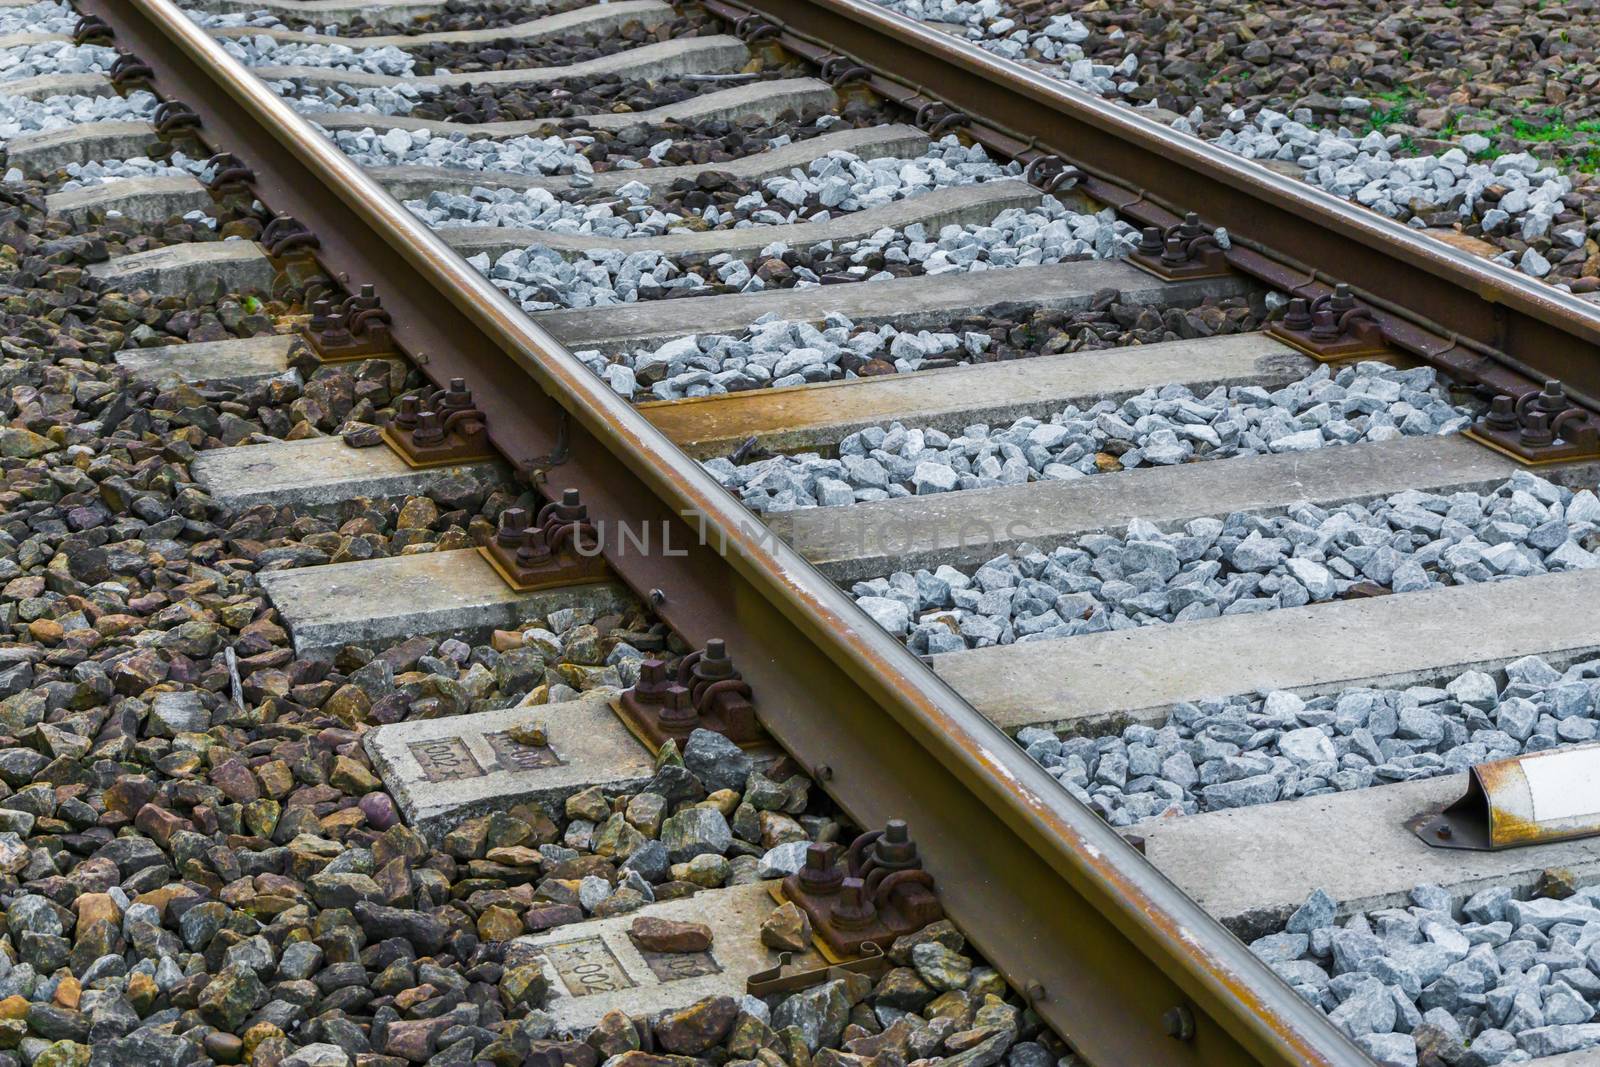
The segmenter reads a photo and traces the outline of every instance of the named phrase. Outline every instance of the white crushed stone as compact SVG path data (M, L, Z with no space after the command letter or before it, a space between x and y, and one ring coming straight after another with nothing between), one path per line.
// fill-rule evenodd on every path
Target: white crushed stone
M1027 727L1017 733L1018 743L1070 791L1114 825L1359 789L1462 771L1475 764L1597 739L1600 734L1600 660L1590 660L1559 671L1532 655L1505 665L1503 686L1490 674L1475 670L1462 673L1443 685L1388 689L1356 687L1307 699L1286 691L1177 704L1161 726L1133 725L1104 737L1059 737L1047 728Z
M380 134L370 127L359 130L322 130L348 157L365 167L420 166L469 171L579 175L593 173L592 164L580 151L594 140L593 136L548 137L474 138L460 132L442 135L425 130L390 129ZM639 166L634 160L617 160L616 167Z
M834 313L827 316L822 330L808 322L790 322L772 313L757 319L739 336L723 334L687 335L648 349L630 349L608 358L596 350L581 350L574 354L627 399L677 399L751 389L857 378L856 374L841 367L844 356L891 359L898 373L918 371L928 359L958 357L961 363L977 357L993 343L988 334L897 330L893 325L858 329L848 317Z
M713 205L687 216L656 207L650 186L634 181L618 189L613 200L578 204L546 189L473 188L467 195L441 190L405 205L431 226L489 226L540 229L555 233L637 238L696 229L685 224L689 216L715 227L732 228L825 221L834 215L864 210L935 190L1021 175L1020 165L994 163L980 145L967 147L951 134L918 157L865 159L838 149L788 173L765 179L761 188L743 196L726 213ZM802 215L803 207L815 197L822 208Z
M139 89L125 97L116 95L96 97L77 95L57 95L38 100L0 93L0 142L26 133L40 132L93 122L150 119L158 102L153 94Z
M76 45L69 42L47 42L0 49L0 82L15 81L49 75L108 73L118 56L114 49L98 45Z
M1035 67L1098 95L1115 96L1137 89L1137 82L1131 79L1138 69L1138 58L1130 52L1115 66L1088 59L1079 44L1090 36L1089 28L1069 14L1050 15L1042 28L1031 30L1004 14L1006 6L999 0L873 0L874 3L915 19L948 26L960 26L962 37L993 53Z
M67 3L56 0L47 0L20 7L0 8L0 35L28 33L72 34L81 16Z
M858 582L851 589L860 606L922 654L1300 606L1334 599L1359 582L1370 582L1397 593L1595 567L1600 504L1589 489L1577 493L1520 470L1493 492L1441 494L1407 491L1368 503L1325 508L1303 503L1271 516L1235 513L1223 519L1199 518L1170 533L1138 519L1121 535L1088 534L1047 554L1028 544L988 561L970 574L949 566Z
M64 169L66 178L56 191L63 192L92 187L119 181L183 175L200 176L206 169L206 160L192 159L176 151L168 160L153 160L147 157L137 157L115 160L102 160L83 163L69 163Z
M1414 1067L1426 1049L1425 1062L1473 1065L1513 1064L1592 1049L1600 1042L1600 1024L1594 1021L1599 1000L1600 885L1583 885L1567 896L1528 896L1505 886L1489 886L1470 895L1425 883L1412 889L1408 906L1358 912L1339 923L1339 905L1328 892L1317 888L1279 931L1251 942L1251 949L1383 1067Z
M355 48L345 44L334 44L282 42L264 34L238 37L217 38L218 42L228 54L250 66L296 66L344 69L397 77L410 76L415 73L415 57L409 52L393 46L373 48ZM437 69L435 73L449 73L443 69Z
M925 275L984 270L1088 258L1113 258L1126 254L1137 242L1137 232L1108 208L1094 215L1076 213L1048 197L1038 207L1005 209L988 224L946 225L934 236L920 223L897 230L886 228L861 240L834 242L834 248L858 264L848 269L861 281L894 277L888 270L871 274L863 262L871 255L882 254L886 261L913 264ZM658 298L670 290L707 288L709 281L696 271L686 271L673 259L649 248L634 252L598 249L568 258L542 244L505 252L497 260L482 252L468 260L529 311L596 306ZM707 259L707 271L745 293L766 287L749 264L724 253ZM821 284L818 275L803 265L793 271L799 286ZM789 251L781 241L763 247L756 259L765 261Z
M263 82L276 94L288 100L297 111L310 115L333 112L360 112L387 116L408 114L422 97L433 94L435 90L421 87L409 82L399 82L393 86L373 87L358 87L347 84L332 86L307 84L303 79L287 78Z
M840 442L837 459L810 453L782 455L738 465L719 457L704 466L755 512L779 511L1025 483L1036 480L1071 480L1101 473L1100 458L1113 441L1126 448L1117 458L1122 469L1260 454L1311 451L1330 446L1459 432L1473 420L1471 410L1453 404L1433 368L1399 369L1374 361L1331 372L1322 364L1304 378L1272 392L1259 386L1218 387L1202 397L1179 385L1150 389L1119 403L1107 399L1084 409L1071 405L1044 420L1026 416L1001 429L975 423L958 435L896 422L853 433ZM779 369L804 368L803 358L791 353ZM914 338L904 338L895 345L915 349Z
M1526 153L1507 154L1487 163L1471 163L1467 154L1488 150L1490 142L1477 134L1461 138L1461 147L1443 153L1394 159L1400 136L1311 127L1309 109L1294 109L1289 116L1265 107L1251 117L1236 107L1223 116L1235 126L1210 142L1246 158L1290 160L1310 169L1303 180L1393 218L1401 215L1400 207L1417 198L1428 204L1459 205L1462 219L1471 218L1478 192L1492 183L1511 184L1516 192L1481 220L1487 231L1509 222L1524 241L1548 234L1562 195L1571 191L1570 180ZM885 8L937 25L962 27L962 36L989 51L1023 63L1089 91L1115 100L1137 87L1138 58L1130 52L1116 65L1092 62L1078 45L1091 31L1069 15L1054 15L1043 29L1030 31L1016 24L1003 0L872 0ZM1504 251L1494 261L1535 277L1545 277L1553 267L1545 256L1530 248L1519 257ZM1556 248L1581 248L1587 235L1580 224L1557 235ZM1206 114L1199 107L1171 126L1188 134L1201 126ZM1341 104L1352 112L1364 112L1371 104L1361 97L1347 97Z

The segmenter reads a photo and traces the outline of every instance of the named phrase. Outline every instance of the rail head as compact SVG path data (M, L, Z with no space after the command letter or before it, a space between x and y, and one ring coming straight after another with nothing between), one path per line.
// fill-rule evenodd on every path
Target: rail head
M515 463L527 463L556 433L538 419L576 423L566 473L620 510L627 493L650 493L653 511L696 533L698 544L641 559L607 557L637 593L667 588L657 612L691 642L737 627L748 642L740 666L758 692L764 722L853 818L868 826L901 814L920 820L929 868L939 876L948 911L1045 1020L1097 1063L1366 1065L1369 1061L1327 1018L1278 980L1270 968L1139 856L1137 852L790 547L775 538L719 484L240 63L170 0L78 0L81 11L103 16L117 31L117 42L157 67L156 89L193 102L209 137L226 128L227 149L253 158L261 198L322 229L324 264L366 269L396 313L396 340L434 377L465 367L496 387L482 390L496 444ZM1201 1016L1188 1040L1171 1037L1161 1019L1182 1005Z

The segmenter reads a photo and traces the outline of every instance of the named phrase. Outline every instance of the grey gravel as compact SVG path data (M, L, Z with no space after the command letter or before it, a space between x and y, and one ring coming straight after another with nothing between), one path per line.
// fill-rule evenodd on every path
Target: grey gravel
M1047 553L1028 545L990 560L969 574L948 565L854 584L856 602L920 654L1293 607L1337 598L1359 582L1397 593L1595 567L1600 543L1600 501L1590 489L1574 492L1521 470L1492 493L1432 494L1408 490L1374 502L1327 509L1302 503L1277 516L1232 513L1224 519L1198 518L1169 533L1138 519L1121 535L1091 534Z
M915 372L932 358L965 362L982 354L993 342L988 334L975 332L901 331L889 323L875 328L859 328L846 316L830 312L821 328L807 322L790 322L772 313L757 319L742 335L691 334L648 349L630 349L608 358L594 349L574 353L627 399L677 399L764 387L777 387L822 381L853 379L858 376L840 365L844 356L891 359L897 372Z
M1474 764L1596 739L1600 732L1600 658L1559 671L1532 655L1508 664L1496 674L1468 671L1442 685L1389 689L1353 688L1307 699L1284 690L1176 705L1162 726L1133 725L1112 736L1065 738L1035 726L1018 731L1017 741L1072 793L1118 827L1144 820L1359 789L1462 771Z
M0 8L0 36L20 33L38 33L71 34L81 16L66 3L55 0L47 0L25 6Z
M988 224L948 225L933 234L920 222L898 230L885 229L860 240L835 243L832 250L860 264L873 254L882 254L887 262L908 264L929 275L1058 262L1068 259L1121 257L1137 243L1137 234L1110 209L1091 215L1074 212L1050 197L1034 209L1011 208L1001 212ZM468 260L529 311L596 306L663 297L672 290L707 288L711 282L698 270L686 270L672 258L647 248L636 252L601 250L568 258L542 244L509 251L493 260L484 252ZM718 281L744 292L763 290L766 285L749 264L725 253L708 258L705 269ZM860 280L887 279L893 274L859 265L848 268ZM793 270L798 287L821 284L816 274L802 265ZM756 259L766 260L790 251L781 241L764 248Z
M250 66L301 66L356 70L374 74L393 76L409 76L415 72L415 56L397 47L355 48L345 44L331 44L283 42L266 35L249 36L218 38L218 42L228 54ZM438 68L433 73L449 73L448 69Z
M775 511L1015 484L1035 480L1070 480L1106 471L1254 454L1310 451L1336 445L1458 432L1471 422L1472 410L1454 404L1432 368L1401 369L1370 361L1332 373L1324 364L1302 379L1273 392L1258 386L1220 387L1201 397L1181 385L1153 388L1119 403L1106 399L1086 409L1070 406L1044 420L1026 416L1001 429L977 423L955 436L927 427L908 427L899 422L869 428L842 439L835 459L812 453L781 455L740 465L718 458L705 467L755 511ZM827 380L822 349L807 346L787 352L772 371L802 375L799 380ZM888 346L921 354L921 343L913 335Z
M1359 912L1338 923L1330 895L1318 889L1289 922L1299 930L1267 935L1250 946L1307 1001L1320 1008L1378 1063L1392 1067L1415 1067L1420 1061L1485 1067L1522 1062L1600 1045L1600 1024L1593 1022L1600 999L1600 886L1586 886L1563 898L1517 899L1508 889L1491 887L1462 900L1439 886L1424 884L1412 890L1409 906Z
M786 174L772 177L735 203L726 218L714 204L689 216L662 210L652 202L652 189L642 182L632 182L618 189L614 199L581 203L544 189L474 188L465 194L440 191L405 205L432 226L503 226L547 230L554 233L636 238L705 228L685 225L689 217L708 226L725 228L734 214L743 214L732 228L824 221L834 215L859 211L931 191L1021 175L1020 165L993 163L980 145L964 146L951 134L918 157L865 159L844 150L834 151ZM823 209L804 216L800 211L812 196L820 199Z
M114 49L97 45L75 45L69 42L47 42L0 49L0 83L50 75L100 73L107 73L118 56Z
M0 93L0 140L5 140L27 133L47 131L93 122L150 119L158 102L150 92L137 90L125 96L111 95L98 97L73 94L54 95L38 100Z

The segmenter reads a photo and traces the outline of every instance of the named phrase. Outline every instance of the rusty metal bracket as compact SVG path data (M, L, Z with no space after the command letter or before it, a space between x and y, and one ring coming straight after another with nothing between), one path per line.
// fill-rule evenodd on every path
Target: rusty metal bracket
M862 944L859 957L849 961L785 973L785 969L792 965L793 954L786 952L780 953L778 964L770 969L753 973L747 978L746 993L752 996L763 997L794 992L850 975L862 975L874 980L881 977L889 968L889 962L881 947L874 942L868 941Z
M1372 316L1370 309L1354 301L1348 285L1340 283L1331 291L1308 301L1305 297L1291 297L1282 319L1270 324L1266 333L1321 363L1355 359L1392 357L1398 354L1387 344L1382 328Z
M922 869L922 859L903 819L889 819L884 830L867 832L854 839L844 856L845 866L841 869L836 862L836 846L818 843L808 847L804 867L781 882L782 897L802 909L810 920L819 951L832 962L856 956L867 942L886 944L945 917L935 890L932 875Z
M288 214L279 214L267 223L261 235L261 243L273 258L287 258L299 255L309 256L320 247L320 240L306 225Z
M121 53L113 63L108 72L111 83L120 91L138 88L148 88L154 76L152 68L131 53Z
M1517 397L1503 392L1493 398L1489 412L1465 431L1466 436L1525 465L1540 466L1600 458L1600 426L1593 415L1569 401L1562 382L1550 379L1541 390L1529 391Z
M1224 250L1214 234L1202 225L1197 213L1189 212L1182 221L1165 229L1155 226L1147 226L1142 229L1140 244L1126 258L1130 264L1166 281L1190 280L1226 276L1231 273Z
M504 580L518 593L561 586L597 583L612 580L601 550L599 536L577 489L566 489L559 502L546 503L531 520L524 508L510 508L501 513L497 531L490 543L477 549Z
M487 416L475 406L473 395L462 378L452 378L445 389L424 397L414 393L401 396L393 422L382 429L382 437L410 467L421 469L491 460L496 455L485 436Z
M1081 175L1077 168L1067 163L1059 156L1051 154L1040 154L1029 160L1024 168L1023 175L1024 180L1048 193L1053 193L1076 184Z
M1489 852L1600 834L1600 744L1588 744L1543 751L1480 764L1470 767L1467 793L1438 813L1424 813L1406 821L1406 826L1431 847Z
M240 192L249 193L248 187L257 180L254 171L231 152L224 152L213 155L205 164L211 171L211 176L206 182L207 190L214 194L219 194Z
M72 36L73 43L80 46L90 44L109 44L114 40L115 34L113 29L104 19L97 15L86 15L81 17L75 25Z
M350 362L369 358L398 357L391 333L392 315L382 306L374 285L362 285L358 293L347 297L336 305L332 300L313 301L311 319L301 327L300 334L324 363Z
M614 711L642 743L656 753L669 739L683 743L696 728L717 732L744 748L763 747L772 743L757 721L752 688L735 668L722 639L710 639L703 650L694 652L680 660L675 676L670 676L666 662L653 658L642 661L638 683L623 692L612 704Z
M169 137L184 131L191 131L201 127L201 121L197 113L186 103L179 101L161 101L153 113L153 123L158 134L163 137Z

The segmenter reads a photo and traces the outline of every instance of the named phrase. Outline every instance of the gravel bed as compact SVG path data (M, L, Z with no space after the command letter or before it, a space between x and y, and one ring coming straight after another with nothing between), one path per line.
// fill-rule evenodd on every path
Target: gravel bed
M514 38L468 44L440 43L413 50L419 74L451 72L466 73L500 70L563 66L611 55L648 44L726 32L726 26L702 10L687 13L648 28L640 20L631 20L620 26L601 31L577 31L536 41Z
M1502 248L1499 262L1578 292L1600 291L1600 107L1592 90L1592 56L1597 34L1583 16L1594 4L1540 5L1519 0L1474 12L1470 22L1452 6L1419 8L1387 2L1365 5L1280 0L1233 2L1186 15L1167 10L1094 7L956 0L875 0L883 6L942 26L986 49L1026 63L1093 92L1137 106L1159 107L1158 115L1233 152L1313 167L1290 172L1412 225L1452 227ZM1500 196L1524 184L1500 170L1478 185L1463 169L1472 160L1526 155L1534 158L1514 165L1522 173L1551 169L1533 183L1556 208L1521 234L1523 209L1499 214ZM1317 165L1338 160L1338 177ZM1284 114L1295 124L1284 137Z
M207 168L207 160L189 158L180 151L175 151L164 160L155 160L148 157L133 157L125 159L91 161L87 163L71 163L46 182L50 192L66 192L119 181L186 175L192 175L202 180ZM21 172L13 170L7 174L7 181L22 180Z
M300 78L286 78L262 82L276 94L285 99L300 113L310 115L333 112L359 112L377 115L408 115L417 104L435 90L421 88L409 82L401 82L392 87L369 87L313 85Z
M951 134L919 157L863 159L853 153L836 150L802 167L758 183L711 171L658 191L638 181L603 196L561 195L542 189L472 189L469 195L439 191L422 200L406 201L406 206L431 226L502 226L619 238L639 238L671 233L820 221L940 189L1020 176L1020 165L992 163L981 146L965 147Z
M1567 871L1547 871L1531 900L1500 886L1482 890L1465 899L1435 884L1414 887L1408 906L1357 913L1339 923L1335 899L1319 888L1289 919L1285 930L1253 941L1250 947L1311 1003L1321 1008L1378 1063L1390 1067L1445 1063L1476 1067L1515 1063L1591 1048L1600 1043L1600 1025L1593 1022L1600 999L1600 983L1590 962L1600 931L1600 885L1580 886Z
M484 252L467 260L530 311L592 306L722 292L748 292L835 282L887 279L892 277L994 269L1089 258L1115 258L1137 245L1136 231L1107 208L1095 215L1077 214L1048 196L1037 209L1006 208L987 225L947 226L933 235L920 223L898 230L885 229L867 238L799 251L775 241L750 264L723 252L689 266L654 250L599 252L566 258L543 244L510 251L493 260Z
M27 133L48 131L91 122L151 119L157 103L155 96L145 90L137 90L126 96L111 95L98 97L71 94L53 95L40 100L0 93L0 143Z
M851 590L860 606L919 655L1290 607L1361 595L1381 595L1595 567L1600 543L1600 505L1589 491L1578 494L1521 471L1493 492L1440 495L1406 491L1366 505L1348 504L1332 510L1300 503L1281 516L1233 514L1224 519L1196 518L1171 534L1139 519L1122 535L1093 534L1047 553L1025 545L968 573L948 566L855 583Z
M75 45L69 42L48 42L0 49L0 82L16 81L48 75L107 73L117 57L115 50L99 45Z
M1600 733L1600 660L1589 660L1559 671L1532 655L1505 665L1503 685L1488 673L1468 670L1441 687L1415 686L1404 689L1349 688L1335 694L1306 699L1286 691L1177 705L1162 726L1130 725L1119 733L1100 737L1059 737L1050 730L1030 726L1018 732L1017 741L1074 795L1115 825L1359 789L1462 771L1475 764L1595 739Z
M846 316L830 313L822 328L764 315L740 335L704 334L675 339L651 349L632 349L608 355L592 349L574 353L628 399L675 399L815 381L843 380L1094 349L1242 332L1257 328L1265 315L1265 304L1238 297L1185 310L1122 303L1119 290L1109 289L1097 293L1090 309L1076 313L998 305L933 330L900 331L891 325L860 329ZM786 364L787 374L775 377L776 365L794 356L799 361Z
M248 66L297 66L335 68L397 77L418 74L414 56L408 51L396 47L356 48L341 44L315 44L283 42L266 35L217 38L218 42L228 54ZM443 69L434 73L449 73Z
M373 19L360 15L346 23L313 22L293 16L272 15L262 12L256 14L264 17L280 19L290 28L335 34L346 37L380 36L480 29L517 25L554 14L591 6L594 0L542 0L538 3L528 3L523 0L449 0L442 11L399 21ZM240 17L235 15L209 15L210 19ZM238 23L209 22L210 25L234 25Z
M686 101L702 95L760 81L799 76L801 69L796 64L738 73L672 75L646 80L634 80L623 73L589 76L530 86L479 84L447 87L418 101L412 113L414 117L469 123L573 118L588 114L644 111Z
M1303 169L1303 180L1417 228L1456 226L1469 236L1492 240L1506 249L1495 260L1536 277L1566 281L1576 292L1600 289L1600 258L1590 237L1600 236L1600 220L1585 222L1583 196L1574 192L1571 178L1527 153L1503 154L1488 162L1471 162L1468 152L1483 154L1490 142L1475 133L1462 138L1464 148L1452 148L1438 154L1397 156L1403 137L1374 131L1359 137L1345 126L1330 134L1265 108L1247 126L1221 134L1214 142L1247 158L1285 161ZM1301 108L1296 114L1307 120L1311 114ZM1173 125L1187 127L1187 119Z
M847 127L858 128L893 121L885 110L853 102L838 115L811 110L798 114L791 111L773 121L752 117L734 123L723 120L636 128L620 131L586 131L541 137L475 138L461 132L443 136L424 131L389 130L380 135L373 129L325 131L351 158L365 166L430 166L462 170L546 174L576 174L637 167L721 163Z
M130 388L111 356L126 345L248 336L285 327L302 303L231 294L166 299L102 291L80 269L118 239L109 226L66 235L33 197L7 185L0 262L7 285L0 416L0 897L8 919L0 941L1 1064L65 1067L94 1063L274 1063L289 1067L551 1061L642 1067L662 1060L639 1050L639 1028L618 1012L587 1033L562 1032L543 1009L549 993L540 965L513 938L796 869L808 842L847 839L851 832L804 776L782 762L764 774L735 746L704 732L664 751L651 782L625 795L589 789L549 808L523 804L462 823L434 846L405 826L362 749L362 734L379 723L453 715L520 702L531 707L629 681L645 654L674 659L685 649L638 609L596 619L557 611L479 645L417 636L384 649L343 648L328 662L296 659L286 630L259 588L259 573L375 552L439 551L484 537L515 494L501 485L451 486L392 505L358 499L316 517L269 505L229 514L189 474L196 452L225 443L243 419L305 435L329 418L348 429L363 404L380 413L394 384L371 376L375 362L336 370L354 385L349 409L288 373L263 388L272 413L234 394L170 385ZM889 946L893 969L875 982L851 977L771 1000L715 996L647 1020L655 1053L721 1062L822 1052L1034 1067L1074 1062L945 922ZM803 948L809 935L792 907L767 917L762 938L774 947ZM636 935L705 938L709 930L687 923Z
M719 457L704 464L715 477L758 513L1020 484L1038 480L1070 480L1105 472L1269 453L1306 452L1332 446L1459 432L1474 418L1471 409L1455 405L1432 367L1403 370L1373 362L1344 367L1334 376L1324 364L1299 381L1273 392L1258 386L1218 387L1202 397L1183 386L1154 387L1122 402L1103 400L1084 410L1072 404L1044 420L1026 416L1003 428L975 423L956 436L928 427L908 427L898 421L853 433L839 442L837 459L814 453L782 455L740 464ZM819 352L806 348L773 355L783 363L771 371L786 384L799 384ZM903 335L887 348L914 355L925 345L916 335ZM941 340L941 349L959 343L981 347L969 338Z
M0 35L27 33L71 34L76 26L80 16L69 4L55 0L44 0L20 7L0 8Z

